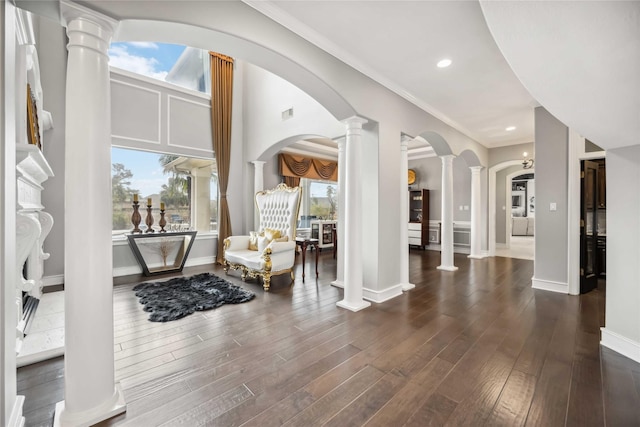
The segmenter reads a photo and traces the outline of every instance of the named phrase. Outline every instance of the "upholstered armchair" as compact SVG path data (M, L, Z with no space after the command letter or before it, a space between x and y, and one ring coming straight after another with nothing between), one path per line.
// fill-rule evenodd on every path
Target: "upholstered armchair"
M255 202L259 215L259 230L248 236L231 236L224 240L224 270L228 273L229 269L242 271L241 279L262 277L264 291L270 291L271 276L290 273L292 283L294 279L293 268L295 260L296 243L295 241L297 220L301 198L301 187L290 188L284 184L279 184L275 189L258 192L255 196Z

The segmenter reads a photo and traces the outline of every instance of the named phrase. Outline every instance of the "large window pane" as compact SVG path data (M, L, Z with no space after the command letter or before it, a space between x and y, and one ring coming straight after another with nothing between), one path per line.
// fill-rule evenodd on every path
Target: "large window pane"
M146 229L147 203L151 202L154 221L153 229L159 230L160 212L161 203L164 203L166 225L164 230L197 230L205 233L216 229L217 215L217 182L213 175L215 161L211 159L202 159L112 147L112 186L113 208L113 232L127 232L132 229L131 216L133 211L132 206L134 195L138 195L142 220L140 225L140 229Z
M309 222L314 219L331 220L338 220L338 186L336 182L319 180L313 180L302 178L300 184L303 189L303 199L301 207L298 228L310 228Z

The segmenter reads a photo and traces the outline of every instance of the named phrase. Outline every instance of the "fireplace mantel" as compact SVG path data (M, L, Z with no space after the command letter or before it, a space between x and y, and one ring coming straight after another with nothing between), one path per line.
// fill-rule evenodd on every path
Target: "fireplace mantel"
M16 172L17 184L16 229L16 303L18 311L16 350L18 354L26 331L26 320L23 314L23 292L27 293L30 297L38 299L42 296L42 282L44 261L50 257L43 250L43 244L53 225L53 218L49 213L45 212L42 203L41 194L44 189L41 183L54 176L52 170L42 152L37 146L29 144L16 144ZM26 261L26 272L24 268Z

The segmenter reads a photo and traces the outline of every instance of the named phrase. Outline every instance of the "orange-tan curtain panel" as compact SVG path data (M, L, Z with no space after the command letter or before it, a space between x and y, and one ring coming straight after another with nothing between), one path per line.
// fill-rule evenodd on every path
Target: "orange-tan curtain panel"
M216 260L219 264L223 264L223 254L224 240L232 234L227 198L227 190L229 177L231 142L231 121L233 90L233 70L234 62L233 58L210 51L211 81L211 101L213 144L218 172L219 195L218 230L218 240Z
M300 177L283 176L283 180L286 185L291 188L298 187L300 183Z
M291 177L315 179L320 179L334 181L338 181L338 164L334 161L299 156L283 153L279 153L279 164L280 174L284 177Z

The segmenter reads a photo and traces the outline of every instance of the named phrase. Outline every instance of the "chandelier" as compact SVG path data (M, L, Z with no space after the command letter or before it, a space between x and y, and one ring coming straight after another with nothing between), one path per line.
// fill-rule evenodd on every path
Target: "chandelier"
M522 162L524 170L525 169L530 169L533 167L534 163L534 159L532 158L527 158L528 154L529 153L525 152L523 154L523 162Z

